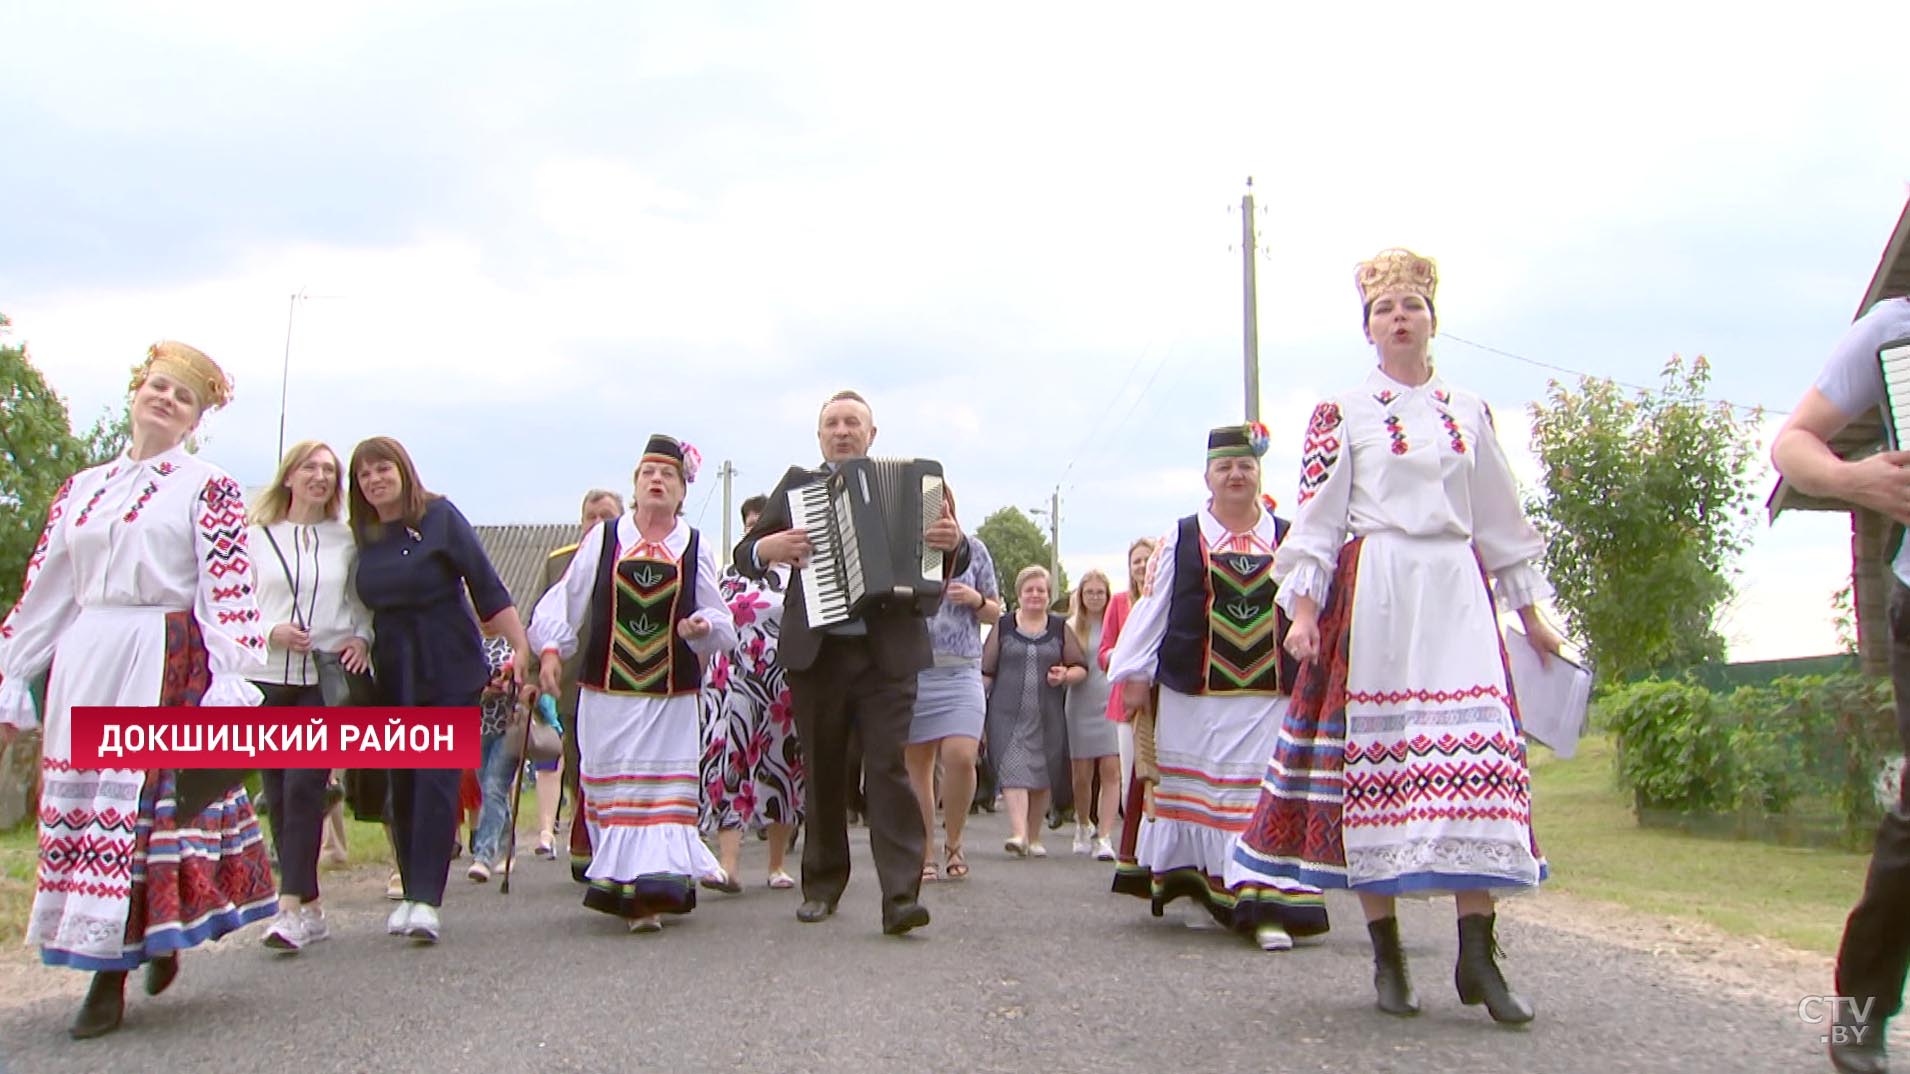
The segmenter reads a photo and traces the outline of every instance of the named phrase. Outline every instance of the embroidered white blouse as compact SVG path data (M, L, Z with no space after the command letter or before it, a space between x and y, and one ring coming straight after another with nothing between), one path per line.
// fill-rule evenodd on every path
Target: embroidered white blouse
M28 684L49 667L61 638L85 609L114 607L193 612L206 646L211 679L202 706L256 706L261 695L243 676L265 648L261 618L254 594L254 565L247 551L244 500L239 484L220 469L179 447L139 462L125 456L74 475L55 496L42 537L29 560L22 597L0 627L0 722L23 728L38 726ZM96 674L113 676L124 668L98 668Z
M356 546L348 526L341 521L326 520L310 525L281 521L268 526L253 525L249 529L249 543L257 574L257 596L269 645L262 664L248 674L256 681L305 686L317 683L317 669L309 654L291 652L270 643L270 631L280 623L295 623L310 631L313 650L337 653L352 637L371 643L371 616L359 600L355 584Z
M602 522L585 534L563 578L548 590L535 607L529 632L530 645L536 653L555 652L564 660L572 658L582 643L576 629L588 616L590 600L597 581L603 545ZM734 620L719 588L719 575L710 541L699 539L693 612L710 623L710 632L686 643L700 657L731 650L738 644ZM618 527L616 541L620 559L639 555L679 562L688 545L691 528L687 521L679 518L672 532L660 543L643 542L632 515L626 514L611 523Z
M1298 512L1274 560L1279 605L1291 614L1296 600L1305 595L1324 605L1342 544L1349 538L1389 531L1413 537L1470 539L1493 581L1497 601L1505 610L1517 610L1554 595L1538 567L1546 542L1524 516L1513 474L1498 440L1490 409L1478 395L1449 387L1436 375L1423 385L1408 387L1375 368L1362 387L1336 395L1316 406L1304 438Z

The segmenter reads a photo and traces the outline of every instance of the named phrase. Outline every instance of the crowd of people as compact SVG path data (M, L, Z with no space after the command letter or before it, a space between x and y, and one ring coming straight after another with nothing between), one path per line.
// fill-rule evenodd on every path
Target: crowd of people
M516 710L554 697L566 756L539 766L538 855L558 857L557 801L572 802L567 852L586 905L646 933L695 908L698 888L736 892L742 840L767 839L770 889L801 889L800 922L833 916L850 874L849 812L865 816L887 934L929 925L920 885L969 877L964 838L971 797L1003 803L1009 858L1043 858L1050 817L1073 816L1073 851L1112 863L1111 890L1146 898L1154 915L1181 897L1270 952L1328 931L1326 888L1356 893L1372 946L1376 1006L1395 1016L1419 1011L1394 912L1398 897L1454 896L1457 996L1511 1025L1534 1017L1499 967L1494 899L1540 886L1549 867L1533 835L1525 740L1497 617L1514 612L1543 660L1560 642L1541 616L1543 540L1525 517L1488 405L1434 370L1436 267L1427 257L1391 249L1358 266L1363 330L1378 360L1363 382L1318 403L1305 430L1297 502L1290 518L1262 491L1266 428L1224 425L1207 436L1204 504L1129 546L1123 585L1090 571L1060 603L1047 569L1028 565L1002 594L990 549L960 526L952 494L920 539L943 557L945 590L933 615L886 604L845 621L813 626L797 576L816 553L788 494L871 452L878 431L867 399L839 391L818 412L819 464L793 466L772 491L743 504L744 535L725 558L682 514L701 455L670 435L652 435L635 467L631 504L603 489L584 496L581 541L552 553L535 607L519 610L458 507L427 488L404 445L382 436L359 443L346 462L317 440L296 444L249 512L232 478L185 447L202 416L230 401L230 384L210 357L179 343L155 344L131 385L132 442L120 458L77 474L59 491L0 643L0 736L42 724L28 685L46 672L41 865L27 934L47 962L94 973L71 1033L97 1037L120 1024L127 972L144 966L149 994L171 984L181 951L268 918L265 946L292 951L329 935L317 880L331 772L279 770L265 776L273 856L243 786L196 787L194 772L95 770L73 764L69 716L74 705L379 705L480 707L486 713L470 879L483 882L515 856L506 809L526 760L506 739ZM455 770L351 772L351 808L386 823L397 866L388 932L433 943L465 808ZM1870 397L1867 380L1805 430L1821 439ZM1862 971L1900 993L1902 958ZM1793 445L1800 475L1837 470ZM1867 907L1901 877L1881 870ZM800 870L786 865L800 831Z

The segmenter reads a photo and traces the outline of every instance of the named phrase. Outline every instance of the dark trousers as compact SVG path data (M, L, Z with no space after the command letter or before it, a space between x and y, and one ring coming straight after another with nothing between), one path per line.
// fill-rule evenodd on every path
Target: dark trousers
M325 793L329 780L329 769L261 769L261 773L272 839L278 862L280 893L309 901L319 899L318 867L325 813ZM303 687L269 683L255 683L264 694L263 707L314 707L323 705L322 692L315 686Z
M1878 1024L1900 1012L1910 954L1910 780L1906 779L1897 804L1881 821L1863 895L1848 918L1836 965L1837 994L1862 1000L1875 998L1871 1020ZM1898 730L1906 751L1910 755L1910 588L1897 581L1889 603L1891 646L1890 658Z
M389 771L393 841L406 900L441 907L460 817L459 798L461 771L456 769L394 769Z
M918 803L904 765L903 750L912 720L918 675L890 676L875 665L866 637L825 637L814 665L802 671L787 671L796 724L806 762L805 809L806 834L803 841L802 888L805 899L836 903L845 889L850 875L850 851L846 817L849 794L851 730L856 732L871 846L885 907L918 899L926 838Z

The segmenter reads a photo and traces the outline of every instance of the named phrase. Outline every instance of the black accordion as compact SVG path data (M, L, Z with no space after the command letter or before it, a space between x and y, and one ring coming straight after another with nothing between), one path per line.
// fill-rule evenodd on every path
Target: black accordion
M1880 407L1886 450L1902 450L1902 434L1910 432L1910 336L1888 342L1879 348L1878 355L1884 391Z
M818 481L787 491L793 526L806 532L814 553L799 573L809 625L817 629L852 620L879 606L901 606L922 617L934 615L941 602L944 585L944 553L925 546L924 531L943 516L945 487L940 462L922 459L862 458L846 461Z

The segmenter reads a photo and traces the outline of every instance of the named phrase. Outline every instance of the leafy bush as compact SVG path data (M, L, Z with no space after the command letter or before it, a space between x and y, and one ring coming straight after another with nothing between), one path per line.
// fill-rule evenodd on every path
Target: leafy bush
M1721 695L1689 681L1650 680L1618 687L1599 699L1599 720L1616 738L1616 775L1621 785L1632 791L1641 820L1650 812L1702 815L1734 814L1762 817L1790 814L1812 805L1833 815L1848 843L1862 840L1879 816L1877 789L1879 778L1899 752L1890 682L1851 674L1780 679Z
M1731 729L1725 717L1723 701L1709 690L1687 682L1649 680L1613 689L1599 700L1601 722L1616 736L1616 775L1621 785L1634 793L1638 808L1712 814L1734 809L1737 803Z

